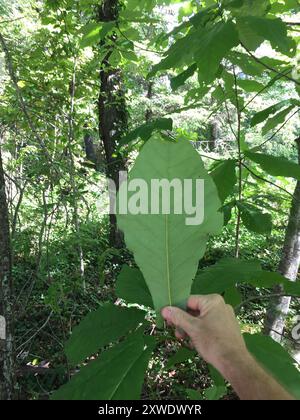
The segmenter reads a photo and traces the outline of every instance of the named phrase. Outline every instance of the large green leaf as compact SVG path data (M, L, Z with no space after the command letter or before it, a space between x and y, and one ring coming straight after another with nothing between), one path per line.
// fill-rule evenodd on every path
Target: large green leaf
M208 81L213 80L217 71L221 61L233 47L238 45L239 41L237 31L233 22L227 21L225 24L220 22L216 24L210 29L204 28L201 33L199 31L199 38L196 51L195 49L194 59L197 63L201 80Z
M258 261L249 261L232 258L223 258L214 265L201 270L195 279L192 289L192 294L210 294L215 293L222 294L225 290L229 289L239 283L248 283L259 274L260 274L262 270Z
M270 337L259 334L244 334L244 338L248 349L260 364L268 371L294 396L299 399L300 397L300 373L294 365L295 362L289 354L280 344L275 342Z
M270 289L276 285L281 285L287 294L296 295L300 295L300 284L297 282L292 282L277 272L271 272L262 270L259 261L243 260L232 258L223 258L214 265L203 269L199 273L196 277L193 284L192 289L192 294L210 294L215 293L222 294L233 288L238 284L248 284L256 287Z
M137 303L149 307L153 307L153 303L151 295L148 287L140 270L136 268L132 268L126 265L124 265L117 279L116 286L116 293L118 297L132 303Z
M262 271L252 278L252 280L248 282L253 286L262 288L266 288L270 289L277 285L280 285L285 293L288 295L300 296L300 282L293 282L283 276L279 273L262 270Z
M102 353L96 360L91 362L72 377L70 381L53 394L52 399L55 400L135 400L139 399L146 369L156 341L150 337L145 341L140 333L128 337L126 340Z
M224 203L225 199L232 193L235 185L237 181L236 172L236 161L232 160L225 160L220 163L210 174L212 177L217 187L219 196L222 203Z
M88 314L73 331L71 336L65 346L65 351L70 362L75 365L81 362L86 358L96 352L102 347L115 341L137 327L144 319L144 312L137 309L129 309L109 303L103 305L98 309Z
M295 50L295 43L287 35L287 25L279 18L270 19L256 16L246 16L237 18L237 25L239 32L241 41L249 48L252 50L256 50L264 40L270 41L272 47L284 54L291 55Z
M300 165L289 160L284 157L278 157L260 153L256 153L248 151L246 151L245 154L249 159L256 163L260 165L262 169L272 176L278 176L291 177L300 180Z
M250 231L260 234L269 234L272 229L272 218L271 214L264 212L260 209L250 204L246 203L237 202L237 205L241 212L241 218L246 228Z
M151 180L163 180L171 182L177 180L180 184L187 180L191 181L193 188L193 197L196 195L195 185L197 180L204 182L204 198L200 200L204 205L204 216L203 223L199 225L191 225L186 223L195 223L185 211L186 206L182 206L182 214L176 214L174 200L171 199L170 215L160 204L157 214L151 214L151 199L144 209L137 209L137 214L118 214L118 226L124 231L126 244L134 254L135 259L143 274L152 296L155 308L158 314L161 308L167 305L176 305L184 307L190 292L191 284L197 270L198 262L205 252L208 235L220 232L222 225L222 215L218 211L221 205L215 185L205 170L201 158L189 142L184 139L173 141L164 140L158 137L154 137L145 144L137 159L134 166L129 175L129 182L135 181L138 186L142 184L151 192ZM137 187L137 192L128 192L128 202L135 202L140 204L140 187ZM161 189L159 195L154 197L161 203ZM122 185L118 197L122 194ZM160 316L157 321L161 324ZM176 204L180 203L179 199Z

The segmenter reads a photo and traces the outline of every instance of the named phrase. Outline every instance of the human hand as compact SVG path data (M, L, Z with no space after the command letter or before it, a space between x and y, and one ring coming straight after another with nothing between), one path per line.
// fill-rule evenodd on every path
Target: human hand
M228 360L240 359L245 355L249 355L232 307L226 304L224 300L220 295L213 294L204 296L194 295L189 298L187 304L187 312L175 307L166 307L162 309L162 315L168 324L176 327L175 334L178 339L183 339L187 336L190 338L193 345L198 352L206 361L222 371L224 365L228 363Z

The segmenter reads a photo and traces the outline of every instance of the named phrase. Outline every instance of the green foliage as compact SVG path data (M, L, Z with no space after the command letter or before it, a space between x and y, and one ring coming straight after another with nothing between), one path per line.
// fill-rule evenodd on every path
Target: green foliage
M101 24L94 22L92 22L88 24L82 29L82 34L83 34L82 38L80 41L80 46L83 48L91 46L99 42L106 37L107 34L114 28L115 24L115 22L108 22Z
M300 168L298 164L294 163L283 157L278 157L260 153L256 153L248 151L244 153L250 160L260 165L262 169L272 176L280 176L291 177L300 180Z
M198 65L200 78L206 82L212 81L217 71L222 58L226 56L229 51L239 43L238 34L234 24L230 20L225 23L218 23L208 30L207 29L202 32L198 38L199 43L196 48L194 57Z
M70 362L75 365L83 361L89 356L95 353L101 348L117 340L121 337L127 335L130 331L135 329L143 321L144 317L143 312L136 309L131 309L125 308L111 304L105 304L97 310L90 313L84 318L78 326L74 328L72 335L66 344L65 349L67 355Z
M250 261L232 258L223 258L214 265L203 269L197 274L192 287L192 294L211 294L213 293L222 294L229 291L236 287L236 285L243 284L248 284L260 288L265 288L270 289L276 285L281 285L283 289L287 294L298 295L300 294L300 285L296 283L291 282L279 273L266 271L262 269L258 261ZM225 294L225 301L226 299L226 293Z
M193 294L207 294L216 293L223 294L224 291L234 286L235 284L245 282L245 283L249 282L261 272L261 268L258 261L245 261L233 258L226 258L220 260L214 265L204 269L197 275L193 284L192 291Z
M273 48L286 55L293 55L295 52L295 43L287 35L287 25L279 18L268 19L255 16L247 16L237 18L237 25L241 41L251 50L255 50L266 40L270 41Z
M177 364L184 362L195 357L197 353L194 351L185 347L180 347L178 351L172 356L168 359L168 361L166 365L166 369L169 369L173 367Z
M74 375L70 381L53 394L52 399L57 400L131 400L138 399L140 395L145 373L151 353L154 347L154 341L147 339L146 343L141 334L137 333L128 337L127 339L112 348L107 350L96 360L83 367L78 374Z
M149 140L153 133L157 131L168 130L172 130L173 124L172 119L168 118L160 118L140 126L131 132L121 139L120 144L123 145L130 143L139 138L145 141Z
M116 293L118 297L123 299L128 302L133 303L138 303L145 306L153 308L153 303L151 295L148 287L140 270L136 268L132 268L124 264L120 273L117 278L116 287Z
M260 123L265 121L269 116L279 111L283 106L291 104L291 100L283 100L259 112L254 115L251 121L251 126L254 126Z
M272 218L271 214L264 212L258 208L248 203L243 202L238 202L237 205L241 212L241 217L244 224L247 229L253 232L260 234L270 234L272 229Z
M280 344L273 341L271 337L265 336L258 334L251 335L249 334L244 334L244 338L249 351L251 352L259 363L265 367L267 371L271 372L274 377L293 395L298 399L300 398L300 377L299 372L294 365L294 361L285 349Z
M174 203L170 209L172 214L164 214L160 208L158 214L151 214L150 203L147 203L145 211L149 214L118 214L118 224L125 234L125 240L128 247L134 254L135 259L143 274L152 296L153 301L157 314L165 305L177 305L184 307L190 292L191 284L197 269L198 262L204 253L208 235L219 232L222 225L222 216L218 211L220 204L214 184L206 172L199 156L189 143L184 139L174 142L154 137L145 144L129 174L129 182L136 180L143 180L149 191L151 191L151 181L158 178L165 179L170 182L175 178L179 180L189 179L193 180L193 192L195 187L195 180L199 178L204 179L204 220L200 226L187 225L186 218L190 217L184 208L182 214L176 214L174 210ZM133 193L129 193L128 200L140 201L139 192L135 198Z
M217 165L217 167L210 173L217 187L219 196L222 204L230 194L231 195L237 182L236 171L236 161L232 160L226 160Z
M185 83L187 79L191 77L195 73L197 69L197 65L195 64L193 64L187 69L175 77L174 76L171 80L171 86L174 92L176 90Z

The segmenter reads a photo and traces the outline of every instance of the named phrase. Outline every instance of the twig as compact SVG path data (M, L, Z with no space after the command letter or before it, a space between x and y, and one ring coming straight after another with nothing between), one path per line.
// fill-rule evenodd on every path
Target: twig
M281 130L290 120L294 116L300 111L300 108L298 108L295 112L288 117L285 121L272 135L272 136L263 142L258 146L255 148L257 149L261 148L263 146L268 142L272 140Z
M245 110L259 95L271 86L271 81L272 83L274 79L274 83L278 80L279 80L283 77L291 72L291 69L289 69L286 73L282 73L282 75L277 75L272 79L271 79L267 85L266 85L253 96L244 106L241 110L241 112Z
M279 186L271 181L268 180L264 178L259 175L255 174L255 172L253 171L247 166L243 163L242 162L242 166L246 169L254 176L258 179L259 179L279 189L289 195L293 198L293 194L292 194L288 191L282 187L280 186Z
M260 300L266 300L271 299L277 297L286 297L298 298L299 300L300 296L298 295L297 295L286 293L279 293L275 294L270 294L263 296L253 296L245 300L235 307L234 310L238 314L242 307L250 303Z
M127 37L120 28L118 22L116 22L116 26L121 36L125 38L128 41L134 45L134 47L143 51L154 53L154 54L162 56L165 53L157 51L145 48L139 46Z
M237 82L237 78L234 65L233 67L234 80L235 92L236 103L237 117L237 132L236 137L238 149L238 166L239 172L238 181L239 179L238 191L239 201L242 201L242 158L243 160L241 149L241 113L239 104L238 93ZM236 236L235 237L235 257L238 258L239 256L239 245L240 235L241 215L241 211L239 207L238 206L237 210Z
M283 77L284 77L290 81L294 82L295 84L300 85L300 82L295 79L292 77L277 70L265 63L257 57L241 42L241 45L247 52L255 61L263 66L269 70Z
M23 16L21 17L15 18L13 19L0 21L0 25L3 24L5 24L17 21L26 18Z
M53 310L52 310L46 320L38 330L28 339L17 348L16 351L18 351L22 348L24 347L31 341L46 327L52 316L54 312Z

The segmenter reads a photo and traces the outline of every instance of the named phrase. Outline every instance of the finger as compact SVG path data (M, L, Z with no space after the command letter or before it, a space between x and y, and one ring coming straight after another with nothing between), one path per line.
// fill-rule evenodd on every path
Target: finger
M175 333L176 338L180 340L184 340L187 336L185 332L186 331L184 331L180 328L176 328Z
M191 295L188 300L187 303L187 307L193 311L198 312L200 311L201 307L205 302L207 298L206 296L202 295Z
M190 315L186 312L176 307L166 307L164 308L163 308L161 313L164 319L168 322L172 324L173 326L178 327L185 331L187 333L190 329L195 318Z

